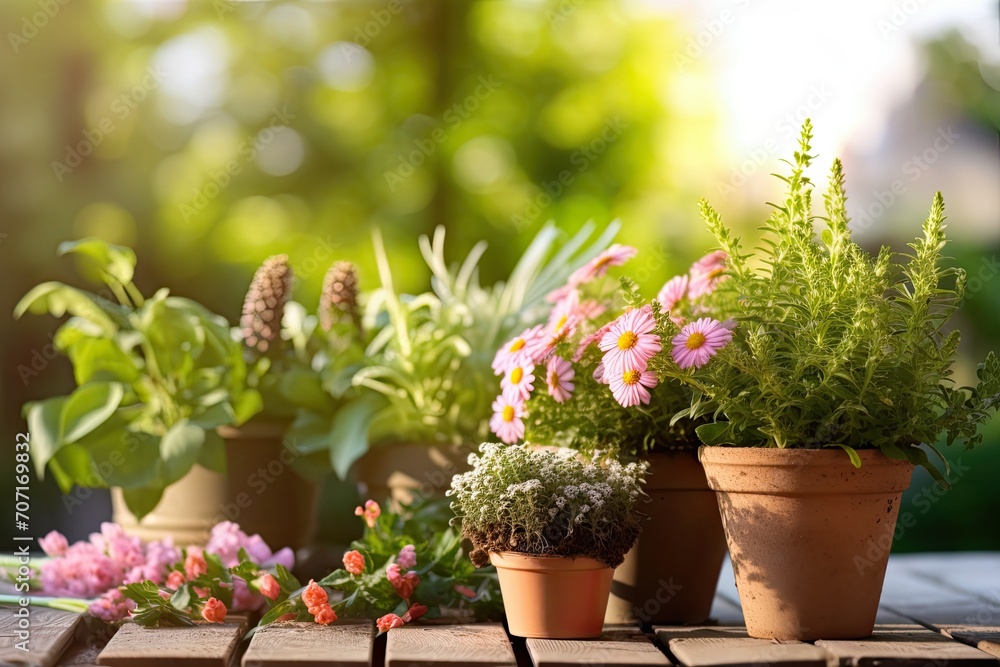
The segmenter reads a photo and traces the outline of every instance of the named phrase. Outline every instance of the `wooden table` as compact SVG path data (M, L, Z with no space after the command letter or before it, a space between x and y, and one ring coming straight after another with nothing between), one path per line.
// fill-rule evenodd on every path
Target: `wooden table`
M674 665L689 667L1000 667L1000 553L894 556L889 564L876 632L872 638L860 641L775 642L748 638L741 626L742 614L730 566L725 565L712 613L718 624L699 627L656 627L650 634L631 627L608 627L602 639L589 641L526 640L509 637L500 623L453 626L415 625L395 629L375 640L371 623L346 622L327 627L293 623L277 624L256 633L250 641L242 641L248 629L243 621L191 628L144 629L127 624L105 645L89 636L83 619L74 614L33 608L31 654L13 649L14 611L5 607L0 616L0 663L50 665L219 666L263 667L319 665L393 667L484 665L519 667Z

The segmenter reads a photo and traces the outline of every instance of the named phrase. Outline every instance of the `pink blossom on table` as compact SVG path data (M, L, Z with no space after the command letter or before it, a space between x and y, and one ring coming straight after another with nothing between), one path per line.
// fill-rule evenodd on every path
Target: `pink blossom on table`
M534 389L534 365L529 363L524 365L515 365L509 368L501 381L501 389L504 394L516 400L526 400Z
M632 368L619 373L611 374L609 385L615 399L624 407L630 407L641 404L646 404L650 402L651 396L648 390L656 386L657 380L654 372Z
M322 625L328 625L337 620L337 615L336 613L329 604L323 604L318 607L308 611L313 614L315 622Z
M314 580L310 579L310 581L300 596L307 607L317 607L328 602L328 594L324 588L317 584Z
M44 561L40 567L40 580L45 594L51 596L92 598L120 585L123 579L123 570L111 558L91 542L82 541L69 546L64 555Z
M269 573L265 573L258 579L258 588L261 594L266 598L273 601L281 594L281 589L280 585L273 575Z
M546 383L549 393L556 402L562 403L570 398L575 388L574 380L575 376L575 370L570 362L558 356L551 356L546 365Z
M637 250L633 247L619 244L614 244L595 257L582 267L573 272L567 283L575 287L604 276L611 267L622 265L637 254Z
M410 544L403 547L397 556L396 561L401 568L406 569L410 569L416 566L417 560L415 546Z
M685 298L688 287L689 278L686 274L673 277L665 283L658 294L657 299L662 306L663 310L668 312L671 320L676 324L681 325L684 319L679 314L675 313L675 306Z
M207 573L208 569L207 562L200 547L188 547L186 557L184 563L184 568L186 579L193 580Z
M118 622L127 618L130 612L135 609L135 603L131 600L127 598L116 588L105 592L89 606L88 610L91 615L108 623Z
M151 580L158 585L163 583L165 577L173 564L177 563L181 558L181 550L174 546L171 536L163 540L151 541L145 545L145 555L146 563L142 567L145 578Z
M496 354L492 363L492 367L496 375L504 375L513 365L520 365L531 362L531 351L534 347L537 340L542 335L543 325L537 326L527 329L503 344Z
M376 623L378 631L382 633L394 628L402 627L405 623L397 614L389 613L377 619Z
M264 604L264 598L260 595L256 594L241 577L233 576L232 581L233 586L232 611L255 611L261 608Z
M419 576L414 572L408 572L402 575L400 565L396 563L392 563L386 567L387 578L389 582L400 596L403 599L409 601L420 582Z
M57 531L53 530L43 537L39 539L39 545L48 556L53 557L58 557L64 555L69 545L66 537Z
M711 318L702 318L683 327L680 333L671 340L672 347L671 356L675 363L682 369L703 367L714 356L732 340L733 332L721 323Z
M355 515L363 517L366 523L369 528L374 528L376 520L377 520L381 513L381 509L379 505L376 501L370 499L366 501L364 508L358 506L355 510Z
M346 570L351 574L356 576L361 574L365 571L366 563L364 556L358 550L352 550L344 554L343 563Z
M231 567L238 565L240 549L244 549L251 561L263 567L272 567L276 564L281 564L290 570L294 565L294 553L287 547L275 553L259 534L248 535L235 523L226 521L220 523L213 527L210 538L206 546L207 552L217 555L224 566Z
M427 613L429 607L418 603L413 603L401 618L405 623L409 623L418 619Z
M490 420L491 431L507 444L513 444L523 438L525 428L523 419L526 415L523 401L502 394L496 398L492 406L494 413Z
M176 591L178 589L185 584L185 577L183 572L176 570L170 572L166 580L166 587Z
M224 623L227 613L227 608L223 602L211 596L206 602L202 610L202 617L207 621L211 623Z
M605 353L602 361L605 367L613 375L620 375L630 369L645 370L649 360L661 351L660 337L651 332L656 328L651 307L647 304L641 308L628 311L613 322L610 328L600 341L599 347Z
M471 599L474 599L477 595L476 591L464 585L456 584L453 588L455 591L464 597Z
M719 250L708 254L695 262L689 270L690 281L688 287L688 298L695 300L714 291L718 284L723 278L729 256L723 251Z

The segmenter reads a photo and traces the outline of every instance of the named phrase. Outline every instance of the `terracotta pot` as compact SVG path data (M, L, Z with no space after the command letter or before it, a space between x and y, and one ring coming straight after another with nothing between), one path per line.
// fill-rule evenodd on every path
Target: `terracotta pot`
M120 489L112 489L113 517L128 532L145 540L154 540L172 536L177 545L203 544L207 541L211 527L223 520L235 521L248 534L259 533L273 549L287 546L298 548L309 543L315 532L318 483L304 479L290 467L296 454L282 445L284 425L262 423L245 425L239 429L225 428L217 429L226 444L227 474L222 475L197 465L185 476L166 489L158 506L139 522L127 509Z
M751 637L785 640L852 639L871 636L874 624L902 492L908 487L913 468L909 462L890 459L876 450L859 451L863 466L854 469L845 453L837 448L819 450L746 448L704 446L698 451L710 485L717 494L748 632Z
M651 500L639 509L649 516L635 545L626 555L624 562L615 571L605 622L611 624L665 624L676 625L704 623L709 617L726 549L726 542L715 494L708 486L704 470L694 451L686 452L653 452L647 458L650 464L645 490Z
M612 580L612 568L599 561L589 558L548 557L530 556L513 552L490 553L490 561L497 569L509 630L512 635L529 638L576 639L600 637Z
M426 497L443 499L450 486L453 475L469 469L467 458L474 451L468 447L431 444L386 443L374 445L356 464L355 470L359 481L366 487L361 491L365 497L381 502L388 500L405 503L412 501L415 491Z

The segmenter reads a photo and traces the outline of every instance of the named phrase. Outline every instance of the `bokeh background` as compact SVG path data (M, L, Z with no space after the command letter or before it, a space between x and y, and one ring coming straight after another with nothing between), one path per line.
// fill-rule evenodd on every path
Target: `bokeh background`
M216 0L6 0L0 4L0 77L0 258L5 273L0 298L0 409L10 465L23 402L65 392L73 385L69 365L49 346L57 323L50 318L9 319L17 299L40 280L75 280L74 266L54 254L59 241L93 235L137 249L138 283L147 294L164 285L236 321L251 272L268 254L289 253L298 278L296 298L309 304L317 297L325 268L335 259L352 259L369 288L376 280L369 230L382 227L403 290L424 291L429 276L417 250L416 237L444 224L452 257L459 260L481 238L491 243L483 263L483 281L501 279L538 228L550 218L569 233L588 220L625 222L619 240L642 249L637 262L648 294L712 245L696 216L697 198L707 196L744 235L767 217L765 202L780 196L779 159L790 155L802 119L813 118L818 180L835 155L844 158L854 231L869 250L886 243L901 251L918 231L935 189L946 193L955 261L971 275L966 307L956 323L965 333L957 378L971 380L976 359L998 346L1000 326L1000 41L996 3L978 0L806 3L783 0L600 1L318 0L303 2ZM1000 421L994 419L975 452L952 451L954 489L938 495L930 478L919 470L903 505L917 520L896 539L897 550L1000 549ZM33 527L82 537L110 514L106 493L94 492L83 511L68 515L52 482L33 484ZM342 537L336 524L323 534Z

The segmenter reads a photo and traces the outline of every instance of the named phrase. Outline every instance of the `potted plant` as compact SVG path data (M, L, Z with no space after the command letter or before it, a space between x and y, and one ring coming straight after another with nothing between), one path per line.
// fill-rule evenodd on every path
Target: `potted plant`
M614 281L607 274L610 267L622 265L637 253L635 249L615 244L572 275L567 284L549 295L553 304L546 324L525 330L500 347L493 362L494 371L503 377L491 424L494 434L507 443L526 441L573 448L586 453L607 452L630 458L639 457L650 463L645 489L650 501L641 508L651 522L615 572L606 623L679 624L701 623L708 620L726 547L715 495L709 488L696 454L698 445L693 420L674 417L691 404L692 389L678 381L658 384L647 375L647 386L630 393L618 381L616 394L607 392L611 377L604 373L603 358L623 340L653 352L661 347L658 337L649 333L655 323L650 310L626 308ZM702 289L701 275L715 270L720 258L714 254L695 263L689 274L667 282L658 298L669 305L676 320L693 312L719 311L711 289ZM628 339L633 328L642 336Z
M184 542L204 541L221 508L214 495L216 480L226 472L227 456L216 427L242 424L260 409L260 393L246 386L247 366L225 320L192 301L171 295L165 288L145 298L132 281L136 259L132 250L91 238L60 245L59 254L72 254L83 260L87 275L105 287L99 295L57 282L42 283L25 295L15 308L15 319L27 312L72 316L56 331L55 346L71 361L77 386L71 394L26 404L25 412L32 437L32 457L39 478L49 470L65 494L75 486L116 488L116 520L151 540L168 532ZM136 523L162 504L165 510L159 519L141 528ZM185 488L167 490L167 502L161 503L166 489L186 479Z
M352 383L382 398L383 405L358 418L359 428L365 428L374 447L353 449L350 457L357 460L357 473L371 498L409 501L415 488L423 495L442 497L453 473L466 469L469 442L479 442L486 436L492 392L491 356L498 344L525 326L535 323L542 316L545 295L565 281L568 275L606 247L620 226L615 221L587 246L595 227L589 224L557 248L558 231L548 224L533 239L506 281L483 287L478 280L478 262L487 247L479 242L460 265L449 266L444 254L444 228L438 228L432 240L421 236L420 249L432 273L431 291L414 296L397 294L390 264L378 231L373 238L382 286L369 296L364 321L379 331L365 350L363 367L353 375Z
M901 493L908 485L914 464L926 467L943 486L948 482L927 456L943 433L948 444L963 440L969 448L981 441L976 427L995 411L1000 397L1000 363L992 352L979 368L977 386L957 387L950 377L960 335L944 328L963 297L965 277L961 270L941 266L941 252L945 244L943 199L936 194L921 237L901 262L886 246L873 259L851 240L841 164L834 161L822 219L811 212L813 185L805 173L810 164L811 125L806 121L787 182L788 194L764 225L765 239L756 257L747 256L713 208L702 202L702 214L728 258L726 271L716 276L718 290L732 295L734 323L705 318L679 326L654 303L658 334L671 344L649 360L648 369L663 378L681 379L695 389L688 416L710 418L696 430L704 444L699 453L719 502L749 634L754 637L804 640L866 637L872 633L889 551L873 547L893 536ZM817 240L813 224L820 219L824 226Z
M477 567L491 562L497 569L510 632L516 636L543 638L588 638L601 636L614 568L618 566L640 532L640 514L637 509L646 463L635 462L624 465L611 458L589 459L570 449L486 443L477 454L470 455L471 471L454 476L449 494L454 498L452 507L465 535L474 545L470 557Z

